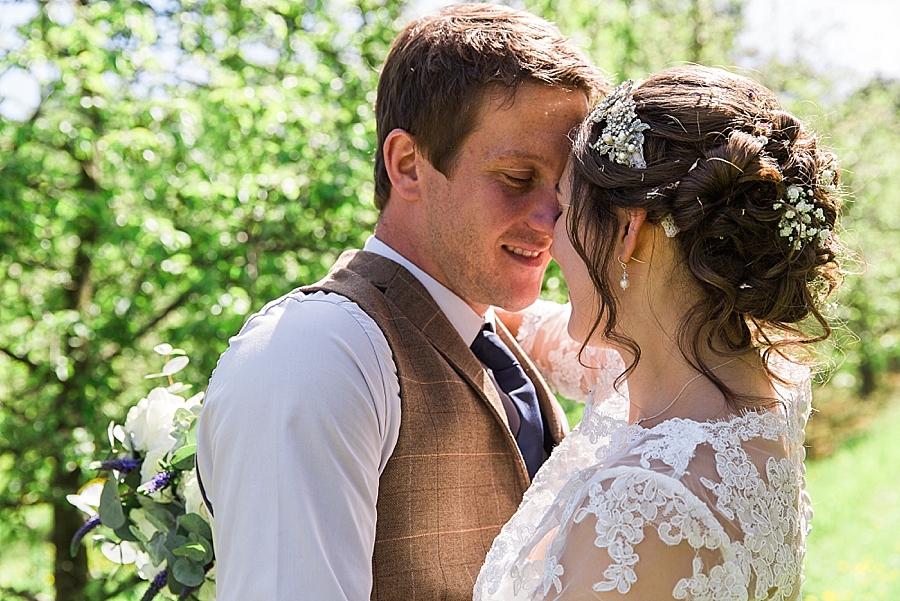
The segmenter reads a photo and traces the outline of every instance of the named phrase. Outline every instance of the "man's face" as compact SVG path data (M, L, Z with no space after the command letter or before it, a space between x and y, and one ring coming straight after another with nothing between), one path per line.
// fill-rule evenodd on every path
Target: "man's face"
M526 83L518 89L512 104L505 98L487 98L481 112L479 124L463 144L448 178L423 159L418 159L423 218L418 222L426 231L419 236L419 266L459 296L481 314L491 304L512 311L521 310L535 301L540 291L543 275L550 258L549 250L558 209L556 187L571 150L568 132L588 114L588 103L584 92Z

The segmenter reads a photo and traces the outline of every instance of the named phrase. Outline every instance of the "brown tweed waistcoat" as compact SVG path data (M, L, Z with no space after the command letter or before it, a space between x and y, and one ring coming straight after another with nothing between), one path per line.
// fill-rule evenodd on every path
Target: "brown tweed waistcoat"
M517 508L529 483L526 468L507 424L506 413L489 376L423 286L408 271L393 261L365 251L346 251L323 280L302 290L336 292L357 303L381 328L391 348L400 383L401 419L398 443L380 478L373 566L374 583L371 599L404 601L423 600L470 601L474 583L492 541ZM498 323L498 333L518 357L537 388L540 405L557 443L564 435L563 414L536 370L506 330Z

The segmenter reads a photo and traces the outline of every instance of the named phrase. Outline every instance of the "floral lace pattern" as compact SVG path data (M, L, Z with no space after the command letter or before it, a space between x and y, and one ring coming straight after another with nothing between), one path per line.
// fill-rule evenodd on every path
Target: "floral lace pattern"
M584 594L604 598L665 598L718 601L756 600L793 601L799 599L806 537L811 513L808 496L804 491L803 436L811 396L808 370L781 361L772 367L791 385L775 385L783 406L776 412L744 414L727 421L703 422L672 418L648 429L627 423L628 397L610 389L608 377L587 399L584 419L560 445L537 474L520 507L496 539L475 585L475 601L563 599ZM668 579L660 577L661 566L670 572Z
M517 339L525 352L533 359L542 375L554 391L566 398L583 402L592 388L611 389L614 381L626 369L622 359L615 351L590 347L585 348L579 360L578 355L582 345L567 336L568 304L561 312L560 305L547 301L539 300L528 309L518 330Z

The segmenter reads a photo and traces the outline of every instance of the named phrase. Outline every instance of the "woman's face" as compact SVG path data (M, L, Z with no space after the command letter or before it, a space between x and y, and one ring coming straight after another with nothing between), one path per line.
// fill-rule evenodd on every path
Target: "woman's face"
M568 324L569 335L578 342L585 342L589 332L598 315L599 299L589 275L588 268L574 249L568 232L569 210L571 195L572 161L570 157L563 173L556 192L561 213L556 222L553 234L553 241L549 252L559 265L567 283L572 310ZM595 331L595 341L598 335Z

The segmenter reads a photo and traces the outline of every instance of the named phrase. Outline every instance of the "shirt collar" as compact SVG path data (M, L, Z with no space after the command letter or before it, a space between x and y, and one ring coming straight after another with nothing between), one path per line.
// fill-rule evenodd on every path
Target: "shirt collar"
M467 345L472 343L485 323L494 323L494 315L493 308L489 307L483 318L462 299L446 287L385 243L374 236L370 236L365 243L364 250L382 256L399 264L405 268L423 285Z

